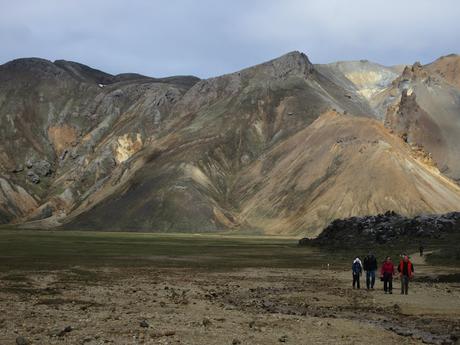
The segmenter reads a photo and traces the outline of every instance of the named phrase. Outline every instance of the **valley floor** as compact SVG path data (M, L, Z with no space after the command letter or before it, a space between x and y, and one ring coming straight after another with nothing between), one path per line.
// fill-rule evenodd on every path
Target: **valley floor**
M208 257L206 252L178 255L127 256L110 262L107 257L86 261L75 257L65 267L47 260L56 259L53 254L39 255L29 262L26 258L13 257L6 247L7 242L13 247L17 239L4 232L0 234L0 247L4 248L0 268L0 344L14 344L18 337L24 337L31 344L249 344L419 344L423 343L454 344L460 336L460 282L441 283L429 278L440 270L417 258L416 268L424 278L412 282L409 296L399 295L399 281L395 281L394 295L384 295L379 280L374 291L351 289L351 275L346 268L333 265L327 268L328 259L311 249L290 246L288 240L241 240L249 245L242 253L233 241L212 239L213 247L222 246ZM266 255L281 249L302 261L291 265L285 260ZM218 264L224 259L217 252L227 256L233 267ZM170 251L178 251L174 241L168 238ZM156 243L159 237L152 237L146 242ZM216 257L214 265L209 266L212 255ZM237 258L249 260L244 264ZM183 265L184 261L195 265ZM229 257L233 249L234 257Z

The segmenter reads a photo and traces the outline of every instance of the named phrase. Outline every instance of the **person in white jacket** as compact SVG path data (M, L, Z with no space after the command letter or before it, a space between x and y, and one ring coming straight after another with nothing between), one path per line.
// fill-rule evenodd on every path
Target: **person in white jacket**
M353 262L352 265L353 284L352 285L354 290L356 286L358 290L359 288L360 290L360 277L362 273L363 269L362 263L359 257L356 257Z

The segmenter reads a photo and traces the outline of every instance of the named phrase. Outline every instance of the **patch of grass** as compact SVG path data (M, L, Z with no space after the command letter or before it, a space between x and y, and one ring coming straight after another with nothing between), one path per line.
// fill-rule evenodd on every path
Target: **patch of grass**
M425 247L425 251L433 251L433 253L426 255L426 260L428 264L439 266L450 266L459 267L460 263L460 232L458 233L452 233L446 234L442 237L438 239L434 239L429 242Z
M23 274L13 273L12 274L8 274L1 277L1 280L6 281L17 283L27 283L31 280Z
M89 281L102 278L93 276L87 268L144 266L153 267L175 267L213 269L226 269L250 267L269 267L302 268L322 266L329 260L326 254L315 248L297 247L297 240L285 238L240 236L169 234L60 231L15 230L0 230L0 251L2 258L0 262L0 271L66 269L77 267L85 268L78 274L68 274L62 279L85 279Z
M452 248L442 248L435 252L426 256L427 262L433 265L442 266L460 266L460 247L454 247Z
M120 267L190 268L208 270L226 270L250 267L297 268L323 268L330 264L329 269L341 269L350 267L353 257L357 255L363 257L370 251L377 255L379 263L389 254L396 263L400 254L417 252L419 243L417 239L402 239L382 245L370 245L358 242L352 249L339 246L324 248L310 246L298 247L296 238L200 234L167 234L108 232L19 230L3 229L0 233L0 272L11 272L15 270L28 270L35 271L55 269L60 271L60 279L67 282L75 281L89 283L96 283L105 277L102 272L94 273L93 268ZM433 250L437 253L428 257L429 263L454 265L459 263L454 254L460 239L460 234L423 242L426 251ZM20 275L11 275L10 279L23 280Z
M34 288L29 286L21 285L12 285L14 286L9 286L0 288L1 293L8 293L22 295L35 295L39 296L48 295L56 295L61 293L58 290L50 288L40 289L42 288Z

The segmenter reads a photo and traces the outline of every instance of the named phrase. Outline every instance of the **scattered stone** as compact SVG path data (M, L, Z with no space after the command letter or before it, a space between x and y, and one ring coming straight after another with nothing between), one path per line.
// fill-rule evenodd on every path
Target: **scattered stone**
M16 345L29 345L29 341L25 338L21 336L20 336L16 338Z
M142 320L140 323L140 327L144 328L148 328L149 326L148 322L146 320Z
M233 345L240 345L241 343L241 341L237 339L233 339L232 344Z
M281 336L278 340L280 342L284 342L282 343L287 342L288 338L287 335L285 335Z
M413 332L409 330L405 329L394 329L395 333L401 336L408 337L413 335Z
M202 325L205 327L207 327L211 325L212 324L210 320L208 318L204 318L202 322Z
M32 171L29 170L27 173L27 176L30 181L35 184L41 183L40 182L40 177Z
M33 163L33 172L38 175L41 176L49 176L51 175L53 171L52 170L51 165L48 161L44 160L40 160Z
M58 336L60 337L65 336L65 335L73 330L72 326L66 326L64 329L59 332Z

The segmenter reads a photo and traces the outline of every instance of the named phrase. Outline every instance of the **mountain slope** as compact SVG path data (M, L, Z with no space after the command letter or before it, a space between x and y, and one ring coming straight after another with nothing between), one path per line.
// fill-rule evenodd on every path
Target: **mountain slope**
M241 175L240 187L243 195L241 218L273 234L286 233L306 233L310 236L319 234L326 225L334 219L360 215L376 214L395 209L406 215L414 215L426 212L434 213L451 211L458 209L460 198L460 188L451 181L443 176L432 163L417 151L413 151L405 142L394 136L380 123L374 120L345 115L334 112L326 112L311 125L277 146L265 155L263 159L252 165Z
M424 67L432 73L436 73L443 78L449 83L454 86L460 89L460 56L455 54L449 54L451 55L444 56L429 64Z
M39 59L19 59L0 66L0 133L4 139L0 145L0 222L32 227L60 227L78 229L204 232L233 229L278 234L319 233L320 229L334 218L395 210L404 215L455 210L460 203L458 186L438 171L436 165L455 179L457 168L453 159L457 145L454 121L456 89L442 79L438 82L440 91L432 92L433 77L415 78L408 69L398 77L398 68L389 68L367 62L344 62L328 65L313 65L303 53L293 52L270 61L230 74L205 80L187 76L154 78L133 74L111 75L74 62L59 60L55 62ZM431 140L419 143L429 131ZM386 129L380 120L386 115ZM434 109L442 110L435 119ZM449 120L454 130L448 133Z
M173 103L177 101L189 87L189 77L177 78L178 84L147 79L116 82L106 86L100 85L102 72L78 65L82 71L69 73L67 68L63 68L61 62L54 63L41 59L19 59L0 66L0 133L3 139L0 149L0 168L5 179L24 190L20 195L26 194L40 207L32 212L21 207L22 199L3 188L4 200L0 207L10 220L18 222L54 215L64 216L98 188L104 179L111 175L113 168L126 160L143 146L148 137L159 130ZM103 74L103 79L111 76Z
M92 227L114 229L133 228L147 230L151 229L165 231L209 231L236 227L255 228L252 224L240 222L238 218L240 199L233 192L234 181L245 166L258 159L267 149L313 122L321 112L333 107L364 116L361 104L347 98L339 87L316 70L304 54L294 52L263 64L228 75L199 82L187 92L171 111L174 119L157 139L161 144L154 143L138 159L146 159L132 179L121 189L110 195L88 212L76 217L67 227ZM129 204L130 212L113 214L109 219L104 216ZM155 149L156 145L163 145L160 151Z

